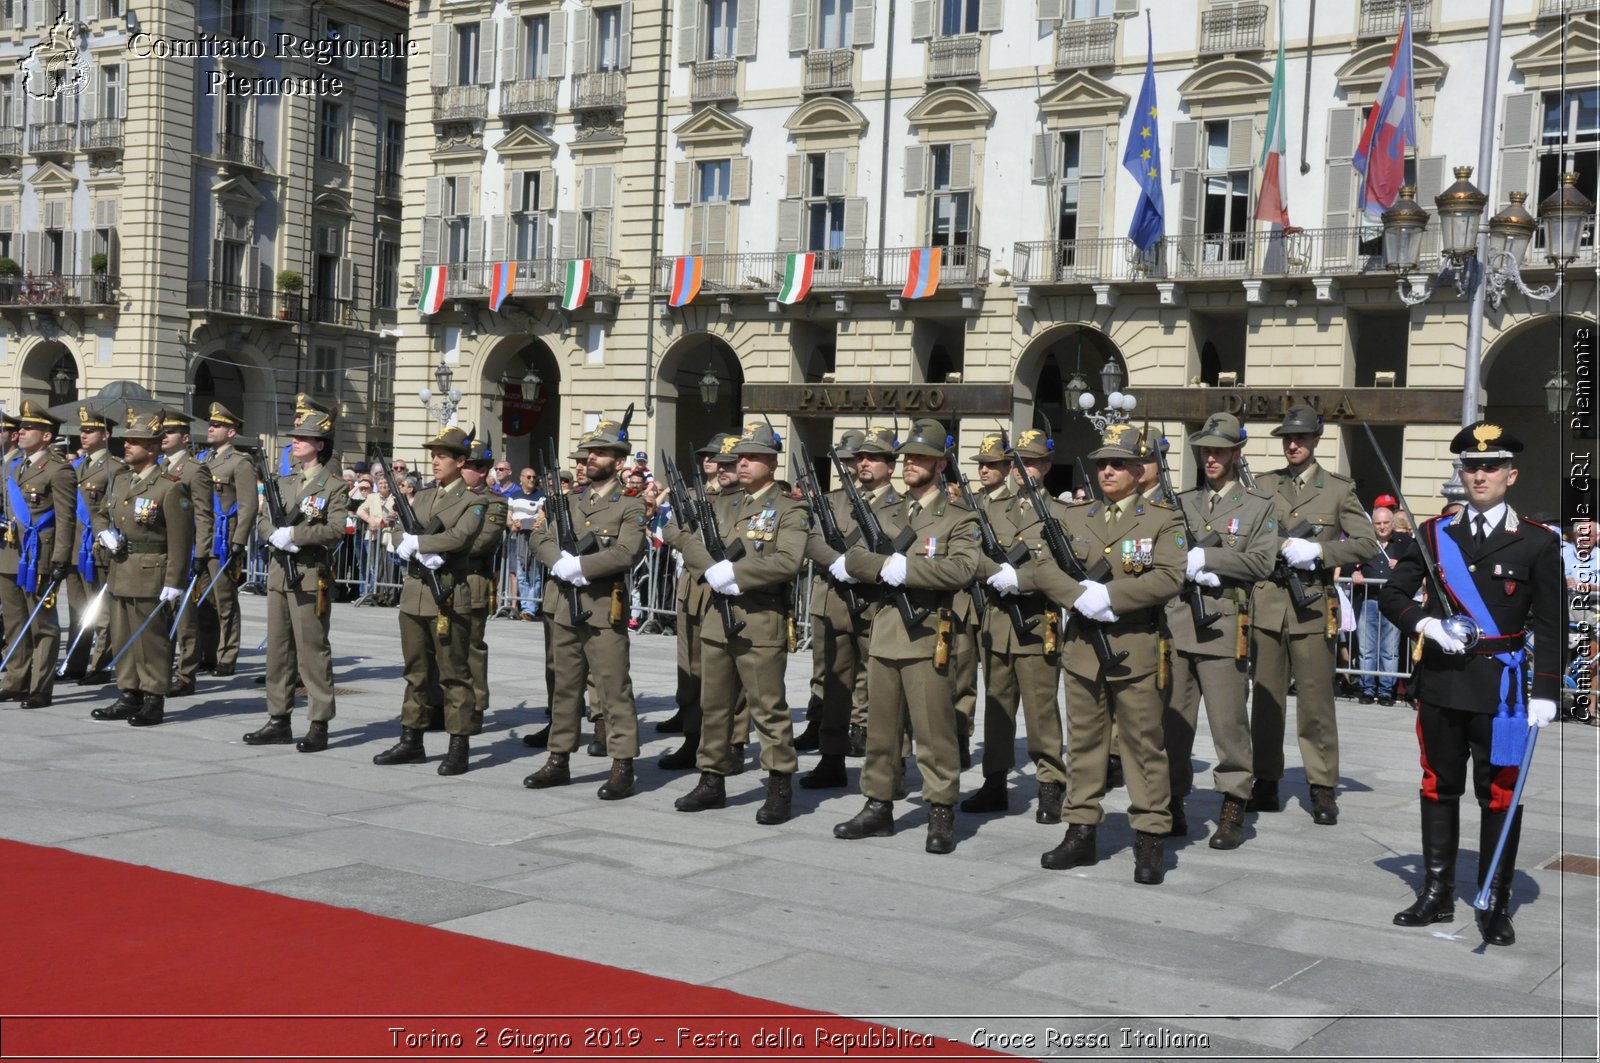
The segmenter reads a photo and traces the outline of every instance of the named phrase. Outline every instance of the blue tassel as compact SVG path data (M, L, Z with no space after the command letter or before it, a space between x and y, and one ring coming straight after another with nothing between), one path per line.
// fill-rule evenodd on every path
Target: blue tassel
M1527 742L1528 725L1525 717L1512 714L1497 715L1493 722L1490 758L1491 764L1498 767L1520 765Z

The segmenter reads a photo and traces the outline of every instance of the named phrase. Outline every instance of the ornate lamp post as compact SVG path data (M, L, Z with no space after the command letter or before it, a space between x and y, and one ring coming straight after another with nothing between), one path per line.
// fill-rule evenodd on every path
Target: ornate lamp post
M434 369L434 377L439 396L438 401L434 402L434 392L425 386L417 392L419 401L432 415L441 429L451 425L462 398L462 393L452 385L453 379L453 372L448 364L442 360Z

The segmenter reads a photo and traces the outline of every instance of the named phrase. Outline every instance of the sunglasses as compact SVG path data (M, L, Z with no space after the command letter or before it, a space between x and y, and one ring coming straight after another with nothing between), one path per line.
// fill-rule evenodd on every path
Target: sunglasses
M1106 459L1096 459L1094 464L1097 469L1104 469L1108 468L1117 469L1123 469L1130 468L1135 464L1121 459ZM1143 461L1136 463L1142 465Z

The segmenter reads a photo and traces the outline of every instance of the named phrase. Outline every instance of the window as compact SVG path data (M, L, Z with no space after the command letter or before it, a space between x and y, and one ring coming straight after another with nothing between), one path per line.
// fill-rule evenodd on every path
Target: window
M805 156L805 251L838 250L844 248L844 227L845 201L842 196L829 196L828 165L829 155L825 153L810 153ZM835 180L835 191L844 181L841 173Z
M1080 200L1079 179L1081 175L1080 153L1081 149L1080 134L1074 130L1060 134L1060 190L1057 239L1064 242L1078 239Z
M407 71L407 50L404 35L396 35L395 40L394 55L380 58L380 79L386 83L403 87L406 81Z
M392 177L397 181L403 167L405 127L404 121L399 119L388 119L385 124L383 165L382 169L385 177ZM398 184L394 190L398 192Z
M93 244L92 253L102 254L106 256L107 267L106 272L112 275L120 273L119 249L114 228L101 227L93 230ZM241 278L242 283L249 285L254 278Z
M1112 16L1116 10L1116 0L1070 0L1067 10L1067 17L1071 19L1083 19Z
M452 263L468 261L471 223L470 214L471 206L468 195L471 187L470 178L458 177L444 178L445 193L444 212L446 216L446 261Z
M541 79L549 76L550 21L548 16L533 16L522 19L522 69L514 72L513 79Z
M704 58L712 60L732 58L736 56L736 44L739 0L709 0L705 51Z
M465 23L455 27L456 64L454 85L470 85L478 83L479 27L477 23Z
M1231 123L1226 120L1204 122L1205 140L1200 211L1201 232L1206 236L1202 259L1207 262L1237 262L1245 260L1248 250L1247 236L1250 225L1250 168L1229 170L1230 160L1238 161L1237 151L1230 152ZM1250 149L1248 143L1242 147L1247 153Z
M223 31L225 35L236 37L247 37L252 31L252 0L222 0L223 16Z
M850 48L853 41L853 26L854 0L820 0L818 11L818 29L817 48L825 50Z
M596 39L596 69L601 72L614 71L622 68L621 44L622 40L622 8L618 7L594 8Z
M12 250L13 250L12 244L13 234L9 231L0 231L0 258L13 258Z
M219 259L216 265L216 279L219 283L227 285L237 285L244 284L246 280L243 276L246 257L246 244L241 241L225 239L219 242Z
M226 98L223 111L223 134L232 137L243 137L248 135L249 123L249 106L248 98L231 96Z
M379 349L374 351L368 378L368 404L371 409L388 409L392 407L396 353L389 349Z
M65 233L57 228L45 232L44 252L45 256L45 269L59 276L64 273L65 253Z
M122 17L122 0L100 0L100 17L103 19L116 19Z
M980 0L940 0L940 20L939 35L945 37L977 33L979 29Z
M1528 206L1533 207L1559 189L1562 173L1573 172L1578 175L1576 188L1593 202L1597 196L1597 165L1600 161L1600 88L1586 88L1562 92L1543 93L1543 123L1537 151L1537 171L1534 194ZM1587 241L1592 245L1594 230L1591 225ZM1543 236L1540 232L1538 246L1543 246Z
M965 246L969 241L971 202L971 145L939 145L929 149L932 178L932 197L930 215L930 245L938 247Z
M102 116L112 118L120 117L123 113L123 67L117 63L101 66L102 90L100 112Z
M341 104L325 99L319 102L318 153L321 159L341 163L345 157L345 144L344 111Z
M16 92L16 80L14 75L0 76L0 127L12 128L22 124L22 110L20 100Z
M698 163L699 178L696 190L696 203L718 203L727 202L730 197L731 159Z
M377 242L374 296L374 305L381 309L393 309L397 307L399 275L400 247L396 240L388 236L381 236Z
M540 260L545 251L543 232L545 221L540 211L542 175L540 171L524 171L515 175L512 191L512 216L513 236L512 257L519 261L528 262Z
M331 397L335 393L339 371L339 356L337 347L326 345L318 345L313 348L311 362L311 390L320 396Z

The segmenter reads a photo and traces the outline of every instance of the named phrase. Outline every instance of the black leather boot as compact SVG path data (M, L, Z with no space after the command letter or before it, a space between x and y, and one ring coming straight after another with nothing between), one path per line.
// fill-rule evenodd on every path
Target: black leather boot
M730 772L731 775L742 775L746 770L746 743L740 742L731 745L730 750L733 766Z
M1459 800L1436 801L1423 797L1421 801L1421 843L1425 877L1424 887L1413 904L1393 917L1396 926L1415 927L1452 922L1454 917L1455 874L1459 839Z
M848 733L848 756L854 758L861 758L865 756L866 750L866 727L859 725L851 724Z
M1313 820L1317 825L1336 825L1338 818L1338 809L1335 789L1331 787L1312 785L1310 791Z
M596 719L594 737L587 747L586 751L589 756L596 757L603 757L607 755L606 732L606 724L604 716Z
M697 812L710 809L720 809L725 807L726 802L724 777L711 772L702 772L696 785L689 793L675 800L674 807L680 812Z
M1508 912L1521 827L1522 809L1518 806L1493 881L1489 883L1488 909L1475 912L1477 925L1484 943L1499 946L1511 946L1515 941L1514 927ZM1480 891L1484 886L1486 873L1506 817L1505 812L1492 812L1483 807L1481 819L1478 880Z
M790 773L771 772L768 777L766 787L766 799L756 814L756 822L763 825L776 825L786 822L790 818L792 796L791 777Z
M1106 780L1106 792L1125 786L1125 774L1120 756L1113 754L1108 757Z
M1162 835L1144 832L1137 832L1135 840L1135 867L1134 880L1137 884L1152 885L1161 884L1164 879L1164 840Z
M524 779L523 783L526 788L539 789L568 785L571 781L569 762L569 754L559 753L550 753L544 765Z
M931 854L942 855L952 853L955 848L954 823L954 810L952 805L932 804L929 808L929 814L925 851Z
M543 749L548 747L551 725L547 724L540 730L522 737L523 744L528 747L538 749Z
M621 800L633 795L635 782L632 758L621 758L613 760L610 774L606 782L599 787L596 795L602 800Z
M1042 868L1053 870L1064 870L1080 866L1091 866L1099 861L1096 844L1097 829L1095 825L1083 824L1070 824L1061 843L1055 848L1043 854L1040 859Z
M110 707L98 708L91 711L91 718L99 720L124 720L129 718L139 711L142 705L142 695L136 691L121 691L117 700Z
M1178 798L1172 798L1169 803L1169 813L1172 821L1166 836L1171 837L1186 838L1190 832L1182 799Z
M293 737L289 715L269 716L267 722L257 730L244 734L242 739L245 744L252 745L293 744Z
M1038 804L1036 811L1036 823L1051 825L1060 824L1065 787L1062 783L1046 782L1039 784Z
M129 725L137 727L146 727L159 725L164 722L164 696L145 695L139 712L128 718Z
M311 753L324 751L328 745L328 727L326 722L320 721L313 721L308 726L305 736L296 743L297 751L304 753Z
M842 788L848 786L848 781L845 758L842 754L823 754L815 768L800 779L800 787L808 789Z
M437 773L442 776L452 776L465 773L468 769L468 760L470 741L467 735L451 735L446 756L437 769Z
M893 803L868 799L862 810L851 819L834 827L833 832L836 838L847 840L856 840L869 837L888 837L894 833L893 812Z
M678 734L684 732L684 711L680 708L670 717L655 724L655 732L661 734Z
M972 768L971 743L971 723L963 716L957 716L958 757L960 769L964 771Z
M1243 799L1225 795L1217 826L1208 843L1210 848L1220 850L1230 850L1238 848L1242 844L1244 823L1245 803Z
M401 737L395 745L373 757L373 763L377 765L392 765L424 762L426 756L422 738L422 731L402 726Z
M794 744L797 752L806 752L815 751L820 748L820 727L815 718L808 719L806 727L795 737Z
M664 770L674 771L691 770L696 766L700 733L685 733L684 745L658 759L658 767Z
M990 774L984 776L984 781L980 788L960 803L961 811L968 813L988 813L1009 811L1009 806L1006 774Z
M1257 779L1253 785L1251 796L1246 805L1246 812L1280 812L1282 807L1278 781Z

